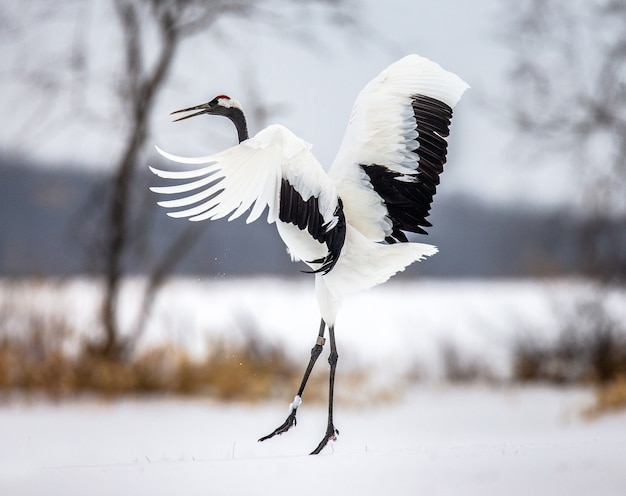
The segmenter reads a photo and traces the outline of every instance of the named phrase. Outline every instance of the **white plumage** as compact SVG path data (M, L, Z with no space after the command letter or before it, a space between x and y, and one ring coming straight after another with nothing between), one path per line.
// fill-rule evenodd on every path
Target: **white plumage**
M422 228L430 225L426 220L446 158L448 132L452 111L468 85L459 78L428 59L415 55L409 55L391 65L365 86L356 100L341 147L327 175L311 151L311 146L281 125L271 125L249 139L243 109L237 101L222 94L206 104L179 111L201 110L191 115L207 114L228 116L237 128L240 144L216 154L197 158L178 157L157 149L161 155L175 162L204 166L192 171L166 171L150 168L159 177L176 180L177 184L151 188L156 194L177 195L175 199L160 201L159 205L173 210L168 215L197 221L227 217L231 220L247 213L247 222L255 221L268 208L267 221L275 224L293 259L304 261L315 274L316 294L322 318L316 355L312 350L311 361L297 397L301 397L308 375L320 350L324 327L328 325L335 364L334 324L342 299L348 294L380 284L412 263L438 252L433 245L408 242L405 232L426 233ZM334 365L331 360L330 412L327 433L315 452L319 452L336 434L332 421L332 400ZM296 405L286 422L268 437L285 432L295 423Z

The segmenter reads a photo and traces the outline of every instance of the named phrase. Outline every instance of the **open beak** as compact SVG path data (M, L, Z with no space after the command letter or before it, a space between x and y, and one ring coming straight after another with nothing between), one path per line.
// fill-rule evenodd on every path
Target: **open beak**
M187 119L196 116L208 113L210 113L210 108L209 103L205 103L197 106L192 107L171 112L170 115L184 112L188 112L198 110L200 111L198 112L175 119L173 122L175 122Z

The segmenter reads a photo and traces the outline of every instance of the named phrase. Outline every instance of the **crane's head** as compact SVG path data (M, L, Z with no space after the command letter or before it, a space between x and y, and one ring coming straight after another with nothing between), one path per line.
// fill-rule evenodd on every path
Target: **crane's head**
M192 107L175 111L170 115L179 113L197 111L193 113L176 119L175 118L174 122L187 119L196 116L205 114L212 115L218 115L228 117L234 124L237 130L239 142L249 139L246 120L241 104L237 101L225 95L217 95L214 99L207 103Z
M218 95L209 102L200 105L171 112L171 115L186 112L197 111L197 112L175 119L174 122L184 120L196 116L205 114L212 115L219 115L229 117L236 112L242 112L242 108L238 101L233 99L226 95Z

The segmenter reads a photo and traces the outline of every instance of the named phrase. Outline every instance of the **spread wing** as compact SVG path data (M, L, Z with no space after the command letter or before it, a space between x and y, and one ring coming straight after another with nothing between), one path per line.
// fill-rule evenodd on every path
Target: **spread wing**
M313 252L322 255L314 260L308 260L300 254L303 237L299 235L299 246L291 246L291 240L280 234L295 258L303 259L319 271L328 272L336 262L342 247L345 236L345 223L334 185L310 151L310 146L283 127L274 125L267 128L236 146L211 156L195 158L179 157L157 149L161 155L175 162L204 166L193 170L166 171L150 167L151 171L159 177L176 180L177 184L150 188L155 193L175 196L175 198L157 202L160 206L171 209L168 215L172 217L185 217L192 221L222 218L228 216L228 220L233 220L248 212L247 223L253 222L268 208L267 222L272 223L278 221L298 228L307 243L313 247L305 253ZM326 249L320 250L319 244Z
M346 220L367 237L375 241L385 240L390 243L408 241L404 232L426 233L423 228L432 225L426 220L446 159L448 137L453 108L469 86L454 74L444 70L438 64L417 55L409 55L391 65L363 89L356 100L340 150L329 172L329 176L335 181L338 195L343 199L350 198L344 209Z

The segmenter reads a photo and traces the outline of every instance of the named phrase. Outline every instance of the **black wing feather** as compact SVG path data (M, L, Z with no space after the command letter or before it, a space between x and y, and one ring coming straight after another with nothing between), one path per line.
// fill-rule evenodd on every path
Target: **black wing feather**
M319 209L319 199L313 195L306 201L287 179L283 178L281 182L279 217L280 221L296 225L300 230L306 230L316 240L327 245L328 255L321 259L307 261L311 263L321 263L321 267L311 273L321 272L326 275L334 266L337 262L345 241L346 229L345 217L343 213L343 206L341 201L338 197L338 204L334 212L337 222L330 230Z
M431 206L447 156L447 143L445 139L449 134L449 128L452 116L452 109L446 104L433 98L422 95L414 95L411 102L418 134L417 141L419 145L414 151L417 164L416 171L413 175L401 174L390 169L383 164L361 164L376 192L387 206L388 215L392 222L392 234L385 239L388 243L408 242L405 232L428 234L423 228L432 226L426 219L429 215Z

